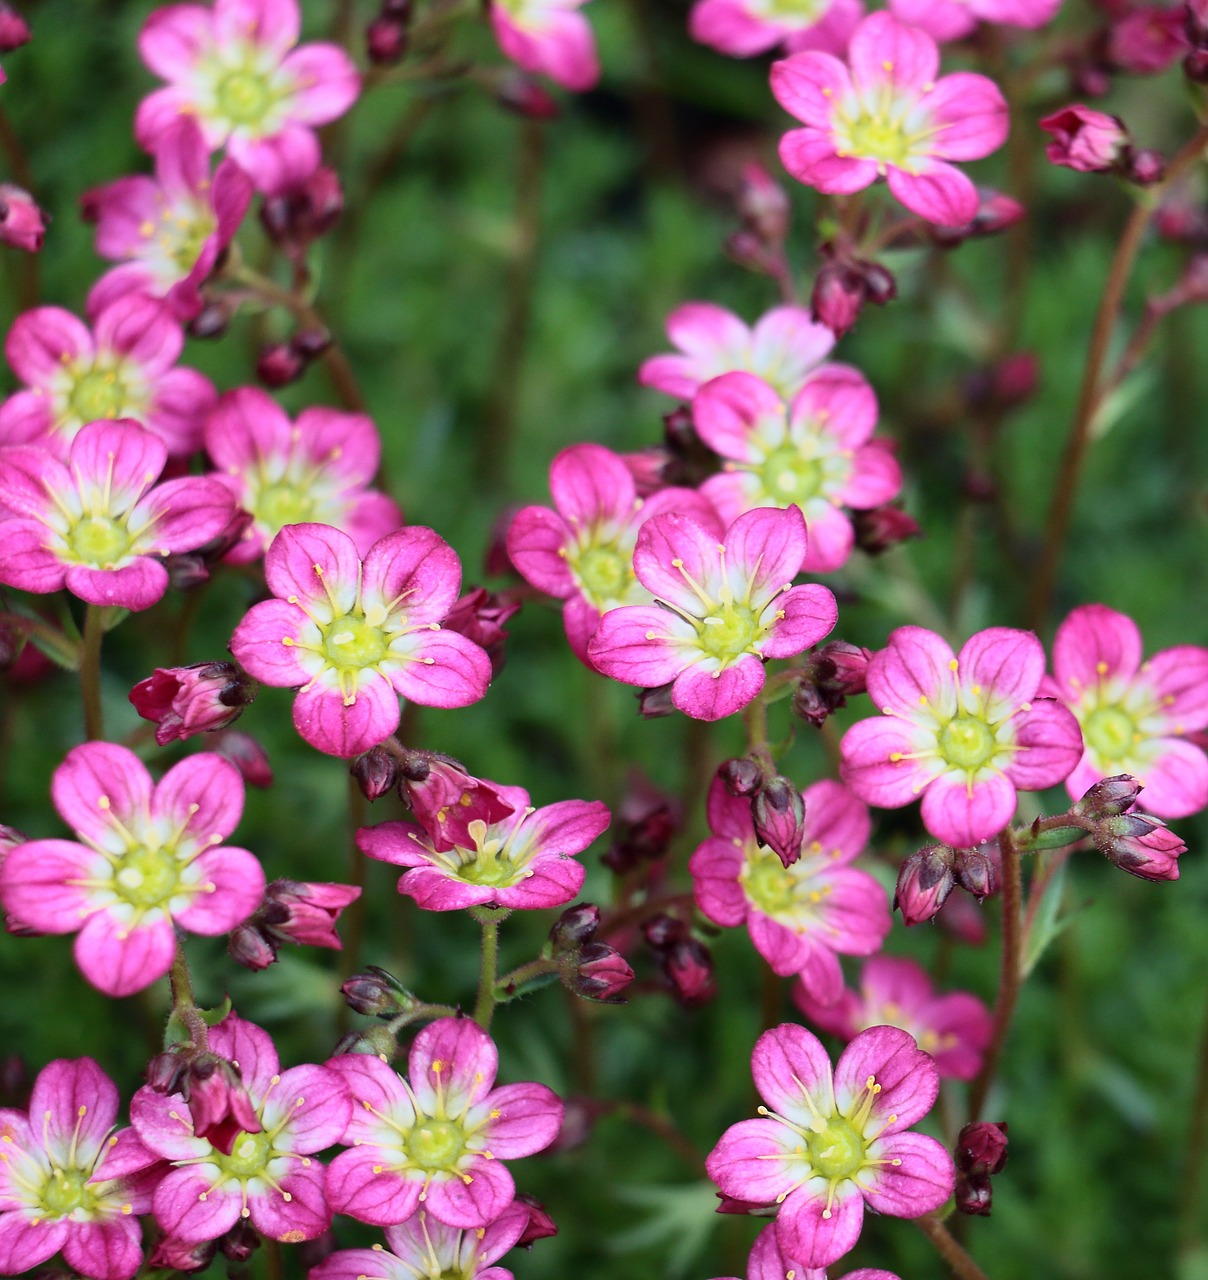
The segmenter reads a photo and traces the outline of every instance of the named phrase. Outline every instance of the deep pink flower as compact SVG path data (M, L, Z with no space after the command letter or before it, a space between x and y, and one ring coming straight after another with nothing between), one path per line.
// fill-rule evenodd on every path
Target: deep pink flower
M827 1005L816 1000L804 985L794 988L794 999L806 1017L823 1030L849 1040L863 1030L878 1025L897 1026L914 1037L920 1048L932 1056L942 1077L971 1081L977 1074L992 1033L992 1021L984 1003L970 993L958 991L936 996L926 971L913 960L881 954L870 957L861 968L859 991L845 990L839 1000Z
M652 517L672 511L684 512L721 533L712 505L696 491L674 487L662 489L645 500L639 499L631 471L617 454L597 444L572 445L555 456L550 468L550 487L556 510L537 506L526 507L515 514L507 533L507 552L516 569L535 587L565 602L563 616L568 641L576 655L587 664L587 647L605 611L624 605L652 602L652 596L635 577L632 555L641 526Z
M799 1025L783 1024L762 1034L751 1057L754 1080L766 1106L758 1108L762 1118L740 1122L726 1131L706 1161L706 1171L727 1197L781 1206L774 1226L780 1253L809 1267L825 1267L851 1249L859 1238L865 1206L891 1216L914 1218L938 1208L953 1192L955 1170L951 1156L937 1140L907 1130L930 1111L939 1091L939 1076L933 1061L900 1029L882 1026L859 1033L842 1053L834 1070L819 1040Z
M785 1280L789 1276L795 1280L828 1280L826 1267L812 1268L803 1266L783 1253L778 1242L776 1226L773 1222L763 1229L757 1237L749 1255L745 1280ZM840 1280L901 1280L894 1273L874 1268L860 1268L844 1275Z
M765 52L782 43L793 51L809 48L822 50L841 56L864 11L862 0L778 0L697 0L688 20L692 38L729 56L748 57Z
M172 1164L154 1193L154 1213L161 1227L173 1238L189 1245L215 1239L244 1219L268 1238L289 1242L313 1239L329 1227L332 1215L325 1189L326 1169L312 1156L338 1142L349 1120L351 1106L341 1078L326 1066L307 1064L281 1071L277 1052L268 1033L232 1013L209 1031L210 1050L237 1064L261 1129L235 1135L228 1155L195 1133L188 1106L181 1094L159 1094L146 1085L135 1093L131 1106L131 1120L144 1145Z
M205 936L223 935L250 915L259 903L266 883L258 860L246 850L222 844L238 823L243 807L243 784L235 767L210 752L189 756L167 772L157 786L133 752L115 744L91 741L73 749L55 772L51 794L61 818L76 831L80 844L58 839L28 841L12 850L0 868L0 899L6 911L24 927L50 934L79 932L73 952L85 978L108 995L121 996L143 989L167 973L176 951L176 927Z
M808 374L824 360L834 346L835 336L826 326L815 323L806 307L784 306L769 311L751 328L733 313L711 303L689 302L672 312L665 323L668 336L681 353L654 356L643 362L638 377L640 382L683 400L690 400L704 383L727 372L748 371L768 383L787 401L799 392Z
M177 318L189 321L203 309L200 288L243 220L253 195L250 179L232 159L224 160L211 176L210 151L194 118L183 115L158 138L154 146L156 176L127 176L86 193L83 200L88 219L96 222L95 245L98 256L121 263L99 279L89 293L88 314L96 317L113 301L130 292L165 301Z
M218 397L210 381L194 370L174 367L184 345L184 332L164 304L140 295L125 295L95 316L92 331L73 314L57 307L39 307L17 316L7 337L4 348L10 366L25 387L0 404L0 445L37 444L66 459L69 444L85 423L97 420L132 419L163 440L171 456L187 456L200 446L204 419Z
M205 425L205 448L238 505L254 517L241 539L226 557L229 562L245 563L260 557L284 525L314 522L330 525L348 534L363 557L376 541L402 526L402 513L391 498L367 487L378 470L381 448L378 432L369 416L322 407L305 408L294 422L268 395L257 388L243 387L223 395Z
M889 9L900 22L922 29L939 42L961 39L975 29L979 21L1031 29L1040 27L1051 21L1060 7L1061 0L890 0Z
M449 1277L458 1280L512 1280L513 1272L492 1264L519 1243L529 1223L532 1210L526 1205L516 1200L483 1230L466 1230L448 1227L422 1208L400 1225L385 1227L388 1252L379 1247L337 1251L309 1272L309 1280L361 1280L371 1275L382 1280L414 1280L418 1277Z
M550 1088L534 1082L493 1088L499 1061L493 1040L469 1018L443 1018L426 1026L417 1036L409 1052L407 1082L379 1058L351 1053L331 1060L329 1066L343 1076L352 1098L352 1116L342 1140L350 1148L337 1156L329 1169L328 1188L334 1210L375 1225L388 1226L405 1222L422 1204L433 1219L450 1227L472 1230L491 1224L514 1200L514 1183L503 1161L531 1155L547 1147L559 1133L564 1107Z
M571 91L584 91L593 87L599 79L599 66L594 36L588 20L578 11L588 0L491 0L488 10L495 37L503 53L525 71L545 75Z
M0 582L41 595L65 588L92 604L146 610L161 599L170 583L161 558L170 554L193 551L224 532L236 510L227 490L213 478L186 476L155 485L168 457L164 443L131 421L98 421L85 425L70 443L67 466L44 448L29 446L0 449Z
M1053 648L1053 678L1046 680L1042 691L1065 702L1081 725L1085 750L1065 782L1071 798L1080 798L1098 779L1129 773L1145 784L1141 808L1167 820L1195 814L1208 803L1208 756L1184 736L1208 727L1208 648L1186 645L1163 650L1143 661L1141 634L1130 617L1095 603L1076 608L1058 627Z
M866 806L838 783L825 779L805 789L806 821L798 859L786 869L775 852L757 845L748 800L731 795L720 777L714 778L708 797L708 821L713 835L697 848L689 862L697 905L710 920L730 928L745 923L756 948L778 975L798 974L815 999L824 1004L840 998L844 986L838 955L870 955L880 948L892 925L885 892L871 876L850 866L867 844L872 824Z
M791 586L807 553L805 528L800 509L794 506L786 510L756 509L735 519L721 544L703 525L679 513L655 517L641 528L634 555L635 575L656 599L656 605L620 607L605 614L589 647L589 659L603 673L624 683L652 688L671 683L673 704L692 717L715 721L746 706L763 689L765 660L795 656L824 637L834 626L838 611L832 593L819 585Z
M1124 159L1131 145L1130 133L1119 118L1081 105L1071 105L1040 120L1040 127L1054 138L1046 147L1046 155L1051 163L1084 172L1104 172L1112 170Z
M91 1058L49 1062L34 1082L28 1113L0 1108L0 1274L13 1275L33 1270L59 1252L73 1270L94 1280L131 1280L143 1261L139 1215L150 1211L159 1158L144 1147L129 1128L114 1130L119 1098L113 1082Z
M360 92L360 77L346 53L336 45L315 43L295 48L300 34L300 14L295 0L216 0L212 8L192 3L159 8L149 16L138 38L139 51L146 65L169 84L143 99L136 116L135 131L140 144L150 150L181 115L194 116L211 151L225 146L230 156L250 175L258 191L281 194L305 181L320 166L320 148L313 127L328 123L347 112Z
M399 892L411 897L425 910L447 911L488 903L508 908L547 908L571 902L582 886L586 868L573 855L583 852L607 827L611 816L603 803L569 799L534 810L524 789L487 783L514 811L491 825L481 819L469 823L467 842L441 851L427 830L416 823L394 821L359 830L357 844L370 857L409 869L399 878Z
M807 126L784 135L779 146L782 163L795 178L828 194L851 194L868 186L879 176L886 176L891 194L915 214L938 225L956 226L971 222L979 207L977 191L970 179L948 162L978 159L996 150L1005 141L1008 125L1006 100L991 80L973 73L958 73L936 80L940 58L933 38L916 27L903 26L884 10L865 17L851 39L847 66L830 54L808 51L774 64L771 75L772 92L783 107Z
M491 677L490 659L480 647L439 625L458 597L461 574L456 553L430 529L410 526L377 541L362 563L351 537L322 523L287 525L274 540L265 558L266 582L277 598L254 605L235 630L230 647L238 662L264 685L299 688L292 715L300 736L319 750L342 757L356 756L381 742L399 726L399 695L424 705L460 708L483 697Z
M886 648L872 657L867 674L868 693L884 715L857 722L842 739L841 777L857 794L872 805L887 808L903 807L922 794L922 819L929 832L948 845L967 849L997 835L1014 817L1017 790L1041 790L1067 779L1083 750L1077 722L1061 703L1039 695L1045 659L1039 640L1030 632L998 627L979 632L966 642L957 658L941 636L912 625L893 631Z
M803 573L833 572L847 561L854 545L854 530L843 508L870 509L891 501L901 491L901 469L884 441L871 441L877 420L877 403L871 387L857 369L829 364L808 377L803 388L787 406L769 385L746 373L726 374L705 384L693 400L692 415L700 438L724 459L722 474L708 477L700 489L713 503L726 525L752 508L799 506L805 517L808 541Z

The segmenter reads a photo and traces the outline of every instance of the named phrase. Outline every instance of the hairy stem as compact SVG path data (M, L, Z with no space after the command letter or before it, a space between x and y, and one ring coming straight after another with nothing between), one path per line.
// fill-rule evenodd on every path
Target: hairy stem
M489 1031L496 1002L495 991L497 980L498 946L498 920L483 920L482 925L482 945L480 979L473 1018L484 1031Z
M87 740L98 740L104 737L102 704L100 682L100 657L104 632L103 621L103 606L89 604L86 606L80 672L80 682L85 734Z
M208 1041L206 1024L198 1011L191 974L182 945L178 939L175 955L169 973L170 994L174 1013L188 1029L193 1043L198 1049L207 1049Z
M366 906L365 893L367 860L357 843L357 832L366 822L366 800L357 780L350 771L348 775L347 818L348 866L349 884L360 889L361 893L345 910L343 917L344 928L343 949L340 956L339 975L342 982L358 971L365 921ZM346 1030L350 1015L350 1009L345 1005L340 1008L339 1019L341 1030Z
M939 1219L928 1216L915 1219L916 1225L931 1242L948 1265L952 1273L961 1280L988 1280L987 1275L957 1241Z

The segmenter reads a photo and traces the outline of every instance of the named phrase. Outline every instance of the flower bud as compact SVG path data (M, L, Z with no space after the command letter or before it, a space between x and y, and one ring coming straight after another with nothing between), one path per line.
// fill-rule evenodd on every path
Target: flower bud
M1084 172L1111 172L1131 149L1131 139L1127 128L1119 118L1079 105L1071 105L1041 120L1039 126L1055 139L1046 145L1046 154L1051 163Z
M935 243L946 248L956 247L968 239L979 238L999 233L1018 222L1024 217L1026 210L1020 202L1001 192L992 189L978 187L979 205L977 212L971 222L956 227L928 226L928 234Z
M353 1053L381 1057L388 1061L392 1060L398 1050L397 1037L386 1025L371 1026L360 1032L351 1032L340 1038L333 1051L333 1056L339 1056L346 1053Z
M1178 857L1186 851L1186 844L1157 817L1134 812L1104 819L1097 823L1092 833L1096 848L1115 865L1135 876L1149 880L1174 880L1179 878Z
M764 245L776 247L782 245L788 233L791 211L791 205L785 190L760 163L752 162L744 166L736 201L738 214L746 226Z
M503 625L521 609L521 602L505 592L495 593L479 587L469 591L458 599L441 624L444 629L458 632L484 649L491 661L493 675L498 676L505 664L504 643L509 635Z
M661 953L672 947L688 935L687 926L679 919L669 914L661 912L643 921L642 932L646 942L656 953Z
M991 1216L992 1186L989 1177L979 1174L958 1174L955 1186L955 1207L958 1212L970 1215Z
M154 1091L164 1095L181 1092L184 1073L187 1065L183 1051L179 1049L169 1049L152 1057L147 1066L145 1076L147 1085Z
M384 66L394 65L401 61L408 48L409 38L406 26L395 18L379 15L368 24L365 34L366 52L369 62L375 65Z
M999 874L994 859L982 849L965 849L955 851L954 873L957 884L976 899L980 903L997 892L999 885Z
M865 299L864 283L859 273L848 265L838 262L828 262L819 269L811 292L810 307L813 320L831 329L837 337L841 337L855 325Z
M625 1003L625 998L619 994L633 981L634 973L621 954L606 944L589 942L581 947L579 961L569 988L585 998L604 1003Z
M194 1244L184 1242L172 1237L167 1237L156 1244L148 1261L148 1266L163 1268L184 1272L197 1271L209 1265L217 1255L218 1241L214 1240Z
M273 785L274 775L266 752L259 742L249 734L236 730L226 730L221 732L213 746L214 750L235 765L247 785L265 790Z
M733 758L726 761L719 767L718 774L731 795L737 797L753 796L762 784L763 776L761 767L756 760L749 757Z
M390 1018L415 1007L418 1002L413 994L403 987L395 977L383 968L369 965L365 972L354 974L342 984L341 991L348 1006L358 1013L369 1016Z
M751 808L757 842L775 852L786 868L792 865L800 858L806 816L804 799L792 782L779 774L766 781L752 801Z
M260 1237L256 1230L248 1222L241 1220L228 1230L218 1241L219 1250L228 1261L243 1262L250 1260L254 1252L260 1245Z
M45 231L45 215L29 193L22 188L11 184L0 184L0 242L30 252L38 252L42 247Z
M264 346L255 367L256 377L268 388L280 388L290 384L299 379L305 370L307 362L295 349L291 343L278 342Z
M614 842L602 858L603 863L617 874L623 874L645 863L654 861L664 856L682 823L682 810L678 802L659 791L639 776L633 779L617 810Z
M393 789L398 783L399 777L397 760L394 754L380 744L355 759L350 767L351 774L365 798L372 803Z
M215 339L224 335L228 328L232 317L232 308L230 302L219 299L207 302L199 313L189 321L186 327L189 335L200 340Z
M155 739L159 746L230 726L255 699L258 685L234 664L226 661L214 661L167 669L157 668L152 676L141 681L130 690L129 700L141 717L156 724Z
M295 254L312 241L321 237L334 228L344 209L344 195L337 172L328 166L321 166L300 186L286 194L266 197L261 206L261 221L270 238Z
M667 470L672 461L670 453L667 449L659 446L654 446L642 450L620 454L621 458L633 478L638 497L643 500L667 486Z
M896 504L887 504L873 509L851 512L857 546L870 555L880 554L906 540L920 536L922 527Z
M539 1201L526 1193L518 1192L515 1198L517 1202L529 1211L529 1220L516 1243L513 1247L522 1247L529 1250L536 1240L552 1237L558 1234L558 1228L550 1215Z
M906 859L900 870L894 897L893 907L900 910L905 924L909 926L933 919L956 884L954 871L955 851L950 847L940 844L928 844Z
M957 1168L968 1174L990 1175L999 1173L1006 1165L1008 1153L1007 1123L995 1122L976 1122L964 1126L960 1132L954 1150L954 1157Z
M792 698L793 713L819 727L836 711L846 705L846 697L866 692L866 674L871 655L870 650L842 641L833 641L811 654L801 669L802 673Z
M664 953L662 960L663 971L671 985L675 998L686 1007L695 1007L705 1003L714 997L717 991L714 979L714 966L711 952L698 938L688 936L678 941Z
M1072 808L1072 812L1093 820L1123 814L1135 803L1144 786L1139 779L1127 774L1121 774L1102 779L1089 788Z
M513 813L514 809L494 787L468 774L458 762L450 757L427 751L407 751L399 760L400 788L417 820L429 835L437 852L446 852L455 846L474 847L474 840L469 831L469 823L481 821L488 827Z
M496 102L503 108L526 119L549 120L558 118L561 112L558 102L536 78L516 68L509 68L499 77L495 93Z
M0 3L0 54L11 52L31 41L32 35L28 22L7 3Z
M774 1203L765 1203L754 1201L741 1200L727 1195L721 1192L716 1193L719 1203L714 1211L719 1214L770 1217L775 1216L779 1206Z
M1136 5L1112 23L1108 34L1107 55L1109 62L1119 69L1132 74L1143 75L1156 74L1169 66L1184 52L1187 42L1184 26L1184 10L1179 6Z
M228 954L240 965L253 971L261 971L277 961L277 949L259 929L249 923L244 923L231 930L228 942Z
M1166 165L1165 159L1160 152L1149 148L1141 148L1131 153L1122 174L1125 179L1137 185L1148 186L1158 183L1164 178Z
M643 719L660 718L674 714L676 710L671 698L671 683L665 685L637 691L637 697L639 713Z
M935 917L936 924L957 941L969 946L983 946L987 940L988 930L984 914L967 894L951 894Z
M185 1069L181 1083L181 1092L188 1104L195 1137L204 1138L225 1155L230 1155L236 1138L242 1133L259 1133L261 1125L242 1080L240 1069L232 1062L213 1053L203 1052L194 1056Z
M553 954L557 956L572 951L594 938L600 923L600 912L598 907L590 903L580 903L568 908L560 915L551 928L549 936Z

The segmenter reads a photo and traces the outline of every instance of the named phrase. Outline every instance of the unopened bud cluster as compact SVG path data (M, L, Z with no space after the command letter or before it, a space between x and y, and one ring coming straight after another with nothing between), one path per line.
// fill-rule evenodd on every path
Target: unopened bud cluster
M1005 1168L1008 1155L1007 1123L976 1122L967 1125L960 1131L954 1151L956 1169L955 1200L957 1210L962 1213L981 1216L990 1216L992 1197L991 1177Z

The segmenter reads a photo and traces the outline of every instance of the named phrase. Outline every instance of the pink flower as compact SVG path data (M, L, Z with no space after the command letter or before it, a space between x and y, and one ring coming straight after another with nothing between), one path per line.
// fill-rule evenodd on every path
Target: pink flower
M1077 608L1058 626L1053 649L1053 678L1045 681L1043 691L1066 703L1081 725L1085 750L1065 782L1071 798L1080 798L1098 779L1127 773L1145 785L1142 808L1164 819L1187 817L1208 805L1208 756L1184 736L1208 727L1208 649L1187 645L1162 650L1143 662L1141 634L1132 619L1103 605L1093 604Z
M775 1223L764 1228L757 1237L749 1255L746 1280L784 1280L790 1276L795 1280L827 1280L826 1268L807 1268L784 1254L778 1242ZM901 1280L898 1276L885 1270L872 1268L860 1268L844 1275L840 1280Z
M845 51L847 41L864 13L862 0L759 0L697 0L688 20L692 38L730 56L747 57L763 53L782 43L794 50L813 48L840 55Z
M338 1251L310 1271L308 1280L357 1280L371 1275L386 1280L414 1280L418 1277L447 1276L462 1280L512 1280L513 1272L493 1264L519 1242L530 1221L530 1207L516 1200L483 1230L466 1230L448 1227L422 1208L398 1226L386 1226L385 1235L390 1252L379 1247Z
M856 794L872 805L887 808L903 807L922 793L922 819L929 833L953 847L969 848L996 836L1014 817L1017 790L1041 790L1066 780L1083 750L1076 720L1058 701L1038 696L1044 669L1044 651L1033 633L996 626L972 636L956 657L941 636L910 625L893 631L887 647L872 657L867 674L867 690L884 715L857 722L842 739L841 776Z
M90 191L82 198L88 219L96 222L95 251L102 257L122 264L106 273L90 290L87 313L95 317L116 299L130 292L165 301L178 320L190 320L203 309L199 286L207 278L245 216L253 193L249 178L233 160L224 160L211 177L210 154L195 119L183 116L169 126L154 144L156 177L127 176Z
M264 391L245 386L223 395L205 425L205 447L238 506L251 513L253 521L226 559L241 564L259 558L284 525L316 521L347 532L363 557L377 540L401 527L403 514L389 496L368 488L379 466L381 446L377 430L369 416L322 407L303 409L295 423Z
M182 329L163 304L139 295L125 295L96 315L91 332L76 316L58 307L40 307L17 316L5 342L5 352L10 365L25 387L0 404L0 445L38 444L65 459L69 443L85 423L96 420L132 419L163 440L171 456L186 456L200 447L204 418L217 399L213 385L197 371L174 367L185 343Z
M808 309L786 305L767 312L751 329L735 314L710 303L693 302L682 305L668 317L666 327L669 338L681 353L654 356L644 362L638 374L640 383L684 400L690 400L705 382L727 372L744 371L755 375L771 385L787 401L799 392L810 372L823 361L834 345L835 336L826 326L814 323Z
M41 249L45 233L45 215L29 192L13 184L0 184L0 242L20 249L26 252L37 252Z
M490 0L489 17L502 53L525 71L545 75L571 91L584 91L593 87L599 79L599 66L593 32L585 17L578 11L588 0Z
M165 444L130 421L88 423L70 443L67 466L42 447L31 446L0 449L0 582L42 595L65 588L90 603L144 610L159 602L170 581L160 557L195 550L223 532L236 512L228 491L213 478L186 476L154 485L167 460Z
M277 195L301 184L320 166L320 148L313 127L328 123L347 112L360 92L360 77L345 51L333 44L307 44L295 49L300 33L300 14L295 0L216 0L211 9L198 4L178 4L153 11L138 38L139 52L151 71L169 83L141 102L134 126L139 143L150 151L181 114L195 117L211 151L225 146L230 156L249 174L258 190Z
M39 1074L33 1085L29 1113L0 1108L0 1274L15 1275L34 1269L60 1251L71 1269L95 1280L131 1280L143 1261L139 1215L150 1211L158 1157L143 1147L131 1129L113 1129L118 1113L118 1092L111 1080L91 1058L52 1061Z
M840 997L844 982L837 955L868 955L878 950L891 929L891 919L885 892L869 874L849 866L866 846L872 824L866 806L838 783L824 779L802 792L807 816L798 859L786 868L774 851L757 845L748 800L730 795L721 777L715 777L708 796L708 821L713 835L697 848L689 862L697 905L711 921L731 928L745 922L755 947L779 975L797 974L816 1000L825 1005Z
M260 902L265 882L260 864L250 852L221 843L240 821L244 789L236 768L210 752L189 756L169 770L157 786L133 752L112 743L90 742L74 748L55 772L51 794L61 818L76 831L80 844L58 839L28 841L11 850L0 869L0 903L20 925L49 935L79 932L73 952L84 977L107 995L123 996L147 987L168 972L176 951L176 928L207 936L223 935L249 916Z
M326 753L350 758L372 748L394 732L399 723L399 694L425 706L465 707L485 695L491 673L489 658L480 647L439 625L458 597L461 567L453 550L429 528L408 527L379 540L362 562L349 535L319 523L287 525L274 539L265 559L266 582L277 598L254 605L235 630L230 648L242 666L265 685L300 688L292 710L296 729L309 744Z
M638 498L631 471L617 454L594 443L569 446L555 457L550 468L550 487L556 510L532 505L517 512L507 531L507 552L514 566L532 585L564 602L563 621L571 648L588 666L587 647L605 611L624 605L652 602L652 595L638 582L633 569L633 553L640 528L649 518L675 510L692 515L703 524L716 526L716 516L709 501L693 490L673 487L659 490L644 501Z
M798 1025L783 1024L762 1034L751 1057L754 1080L766 1106L758 1108L762 1118L741 1122L729 1128L706 1160L706 1171L727 1197L781 1206L774 1226L780 1253L809 1267L824 1267L852 1249L860 1234L865 1204L874 1211L898 1217L916 1218L939 1207L952 1194L955 1172L951 1156L937 1140L906 1130L930 1111L939 1091L939 1076L933 1061L899 1028L879 1027L860 1032L845 1049L834 1070L819 1040Z
M325 1189L326 1170L312 1155L338 1142L349 1120L351 1106L341 1078L326 1066L307 1064L281 1071L277 1052L268 1033L232 1013L208 1032L211 1050L237 1064L260 1129L235 1135L228 1154L195 1134L187 1103L180 1094L161 1094L144 1085L131 1102L131 1119L142 1143L172 1164L154 1193L154 1213L161 1227L173 1238L188 1245L215 1239L244 1219L268 1238L290 1242L313 1239L329 1227L332 1215Z
M354 1053L335 1058L328 1065L343 1077L352 1098L352 1116L342 1140L350 1149L337 1156L329 1169L329 1193L334 1210L375 1225L388 1226L405 1222L422 1205L434 1220L450 1227L472 1230L488 1226L514 1201L514 1182L502 1161L531 1155L547 1147L559 1133L564 1108L554 1093L542 1084L528 1083L493 1087L498 1067L498 1053L490 1037L468 1018L443 1018L426 1026L417 1036L409 1052L407 1082L379 1058Z
M408 868L399 881L399 892L411 897L425 910L448 911L488 903L508 908L542 908L562 905L572 900L582 887L586 868L572 856L583 851L607 828L611 817L605 804L571 799L534 810L525 789L488 784L514 812L490 825L481 819L470 822L467 842L442 851L425 828L410 822L389 822L358 831L357 843L369 857Z
M871 387L857 370L844 365L828 365L811 375L788 407L770 386L751 375L740 372L724 375L705 384L693 400L692 413L700 438L725 460L722 473L708 478L701 487L727 525L752 508L799 506L805 517L808 541L803 573L831 572L846 563L854 545L854 528L842 508L871 509L893 500L901 490L901 471L885 441L870 441L877 422L877 403Z
M1051 163L1084 172L1107 172L1116 167L1126 156L1130 148L1131 140L1128 130L1119 118L1079 105L1072 105L1052 114L1040 121L1040 127L1054 137L1046 146L1046 155Z
M918 27L940 42L960 39L974 31L979 21L1031 29L1045 25L1052 20L1060 6L1062 0L890 0L889 8L895 18L907 25Z
M832 593L819 585L791 586L806 553L805 525L799 508L757 509L735 519L721 544L703 525L680 513L657 516L641 528L634 555L635 575L656 599L656 605L620 607L605 614L589 647L589 658L602 673L625 683L651 688L671 683L673 705L696 719L716 720L740 710L762 691L766 659L792 657L823 638L834 626L838 611Z
M828 1005L817 1001L804 985L794 987L793 998L806 1017L823 1030L851 1041L861 1030L880 1025L896 1026L912 1035L922 1050L932 1056L942 1077L969 1081L977 1075L992 1032L992 1021L984 1004L969 992L958 991L937 996L924 969L913 960L881 954L870 957L862 967L858 992L845 990L839 1000Z
M934 40L921 29L901 25L883 10L864 19L851 39L847 66L828 53L805 51L773 65L771 77L772 92L783 107L807 126L784 135L779 146L782 163L795 178L828 194L851 194L868 186L879 176L886 177L892 195L915 214L938 225L957 226L972 221L980 203L973 182L947 162L977 159L997 149L1005 140L1008 126L1006 102L993 82L979 74L959 73L936 80L939 53Z

